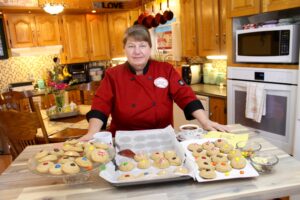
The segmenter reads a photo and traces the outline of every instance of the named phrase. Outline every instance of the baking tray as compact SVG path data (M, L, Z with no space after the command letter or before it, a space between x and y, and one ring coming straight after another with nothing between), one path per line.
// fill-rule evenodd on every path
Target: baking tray
M217 176L213 179L205 179L201 177L200 176L198 170L197 163L196 165L195 159L192 154L192 152L187 149L188 145L193 143L202 144L209 141L209 142L213 142L220 138L207 138L205 139L196 139L186 140L182 142L181 143L185 151L187 158L192 161L193 168L195 169L195 177L198 182L207 182L223 180L229 179L244 178L255 177L259 176L258 172L255 170L248 160L246 165L245 168L241 169L233 169L228 173L223 173L216 171ZM241 170L245 173L241 174L240 173Z
M177 140L174 130L170 125L164 129L158 129L135 131L117 131L115 139L116 153L115 161L113 164L112 162L108 163L105 170L103 170L99 173L100 177L101 177L115 186L125 186L165 182L185 180L189 179L194 178L194 170L190 161L186 159L185 155L184 150L180 144ZM149 154L154 151L175 150L177 154L182 160L182 166L188 169L190 173L186 174L174 173L176 166L171 166L167 169L158 169L152 166L147 169L138 169L136 166L131 172L122 172L118 170L115 170L115 166L114 163L118 164L124 161L131 161L131 159L118 155L118 151L123 149L130 149L136 152L144 152ZM128 173L134 176L138 176L138 178L127 180L117 180L123 174L128 174ZM162 170L163 170L167 173L163 175L157 175Z
M75 116L79 115L79 111L73 111L71 112L64 112L56 114L50 115L48 115L49 119L51 120L63 118Z

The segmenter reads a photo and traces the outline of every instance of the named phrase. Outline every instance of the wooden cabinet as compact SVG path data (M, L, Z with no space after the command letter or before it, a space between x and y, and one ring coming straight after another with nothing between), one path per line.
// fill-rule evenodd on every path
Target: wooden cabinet
M86 26L86 20L85 15L63 15L62 18L63 41L63 48L64 50L61 57L61 61L64 63L76 63L85 62L89 61L89 57L88 42Z
M228 0L228 16L233 17L250 15L257 14L260 12L260 4L261 0L246 0L248 1L242 0Z
M279 10L288 9L293 8L300 7L300 0L263 0L262 9L263 12L267 12Z
M78 105L82 104L81 99L81 97L80 90L72 90L68 91L68 99L69 103L73 102Z
M244 16L257 14L261 12L266 12L275 11L293 8L300 7L300 0L250 0L244 1L246 0L228 0L228 6L229 16L232 17Z
M202 56L213 55L226 54L226 7L225 0L200 0L196 2L196 12L197 22L198 43L199 55Z
M108 19L110 43L111 57L114 58L119 57L123 57L125 56L123 48L123 38L125 30L129 27L130 23L129 17L129 13L127 12L115 12L117 13L112 13L108 15Z
M89 44L90 57L90 61L102 60L106 60L110 59L110 53L109 42L108 29L107 14L102 14L100 15L88 15L86 16L87 24L88 40Z
M40 46L53 45L57 45L61 43L60 38L58 22L58 16L44 15L18 14L7 14L5 16L8 34L7 33L9 42L11 48L18 48Z
M130 26L134 25L134 23L137 19L138 21L138 18L141 13L141 9L139 8L135 9L133 9L129 11Z
M195 8L195 0L180 0L180 6L181 11L180 16L181 26L181 30L182 50L182 56L187 57L192 56L196 56L197 54L196 32Z
M36 27L37 37L37 41L39 46L56 45L62 44L61 43L59 31L59 27L58 18L57 16L41 15L38 15L36 16L35 17Z
M221 124L227 124L227 116L226 103L226 99L214 97L210 97L209 102L209 116L210 120L217 122Z
M7 26L9 42L11 48L26 47L32 47L37 45L37 43L35 37L35 33L34 16L32 15L5 15L5 17L7 21Z
M184 113L184 111L179 108L176 103L173 103L173 115L174 129L178 131L180 126L186 124L196 124L200 126L201 128L201 125L196 119L192 120L186 120ZM201 102L203 106L207 117L209 117L209 97L200 95L196 95L196 96Z
M92 8L92 4L91 0L65 0L63 1L66 6L66 9L90 9Z

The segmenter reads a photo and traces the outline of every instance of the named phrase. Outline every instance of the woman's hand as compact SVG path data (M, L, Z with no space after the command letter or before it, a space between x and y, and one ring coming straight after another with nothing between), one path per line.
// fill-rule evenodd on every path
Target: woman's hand
M93 135L101 130L102 125L103 127L103 122L99 119L95 118L91 118L89 121L89 126L87 134L80 138L78 139L81 141L88 141L92 139L93 139Z
M79 137L79 141L88 141L92 139L93 139L93 133L87 133L87 134L83 136L80 138Z
M229 128L225 125L222 125L216 122L209 120L208 120L204 123L202 123L203 129L210 131L214 131L229 132Z
M198 121L202 126L203 129L210 131L214 131L229 132L229 128L225 125L222 125L216 122L209 120L204 111L205 110L200 109L195 111L192 114Z

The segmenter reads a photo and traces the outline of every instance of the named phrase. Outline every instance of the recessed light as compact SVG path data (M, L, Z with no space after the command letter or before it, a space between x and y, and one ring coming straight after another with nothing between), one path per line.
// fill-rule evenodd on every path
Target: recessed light
M90 12L95 13L96 13L96 10L93 10Z

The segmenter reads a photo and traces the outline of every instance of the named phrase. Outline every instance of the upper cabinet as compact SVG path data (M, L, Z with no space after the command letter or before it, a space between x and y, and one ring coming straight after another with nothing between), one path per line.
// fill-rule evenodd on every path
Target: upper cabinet
M243 16L257 14L260 12L260 6L261 0L246 0L248 1L242 0L228 0L228 15L231 17Z
M66 5L67 10L68 8L73 9L90 9L92 8L92 4L91 0L65 0L63 1Z
M202 56L213 55L226 54L226 23L226 7L225 0L197 0L196 3L197 28L198 38L198 43L199 55Z
M86 16L87 24L88 40L89 44L90 57L90 61L102 60L106 60L110 59L110 53L109 42L108 29L107 14L102 14L100 15L88 15Z
M251 15L257 14L261 12L266 12L275 11L293 8L300 7L300 0L246 0L248 1L242 0L228 0L228 10L230 14L228 15L231 17L235 17Z
M262 9L263 12L266 12L280 10L293 8L300 7L300 0L263 0Z
M89 55L88 42L86 26L86 20L85 15L63 15L62 18L63 40L63 48L64 50L61 57L61 61L64 63L68 63L85 62L89 61Z
M142 12L140 8L136 8L138 9L133 9L129 11L130 25L130 26L134 25L134 23L137 19L138 21L138 18L141 13Z
M182 56L187 57L192 56L196 56L197 54L196 32L195 11L195 1L193 0L180 0L181 9L180 18L181 24L182 52Z
M7 14L5 16L7 28L6 29L8 33L7 34L10 46L12 48L32 47L36 46L57 45L61 43L60 38L58 22L58 16L44 15L18 14Z
M114 58L119 57L123 57L125 56L123 48L123 39L124 33L129 26L130 26L129 13L130 12L115 12L117 13L112 13L108 15L108 23L109 31L110 43L111 57Z
M58 17L56 16L42 15L38 15L36 16L35 17L36 25L37 37L38 45L42 46L53 45L57 45L61 44L59 30Z

